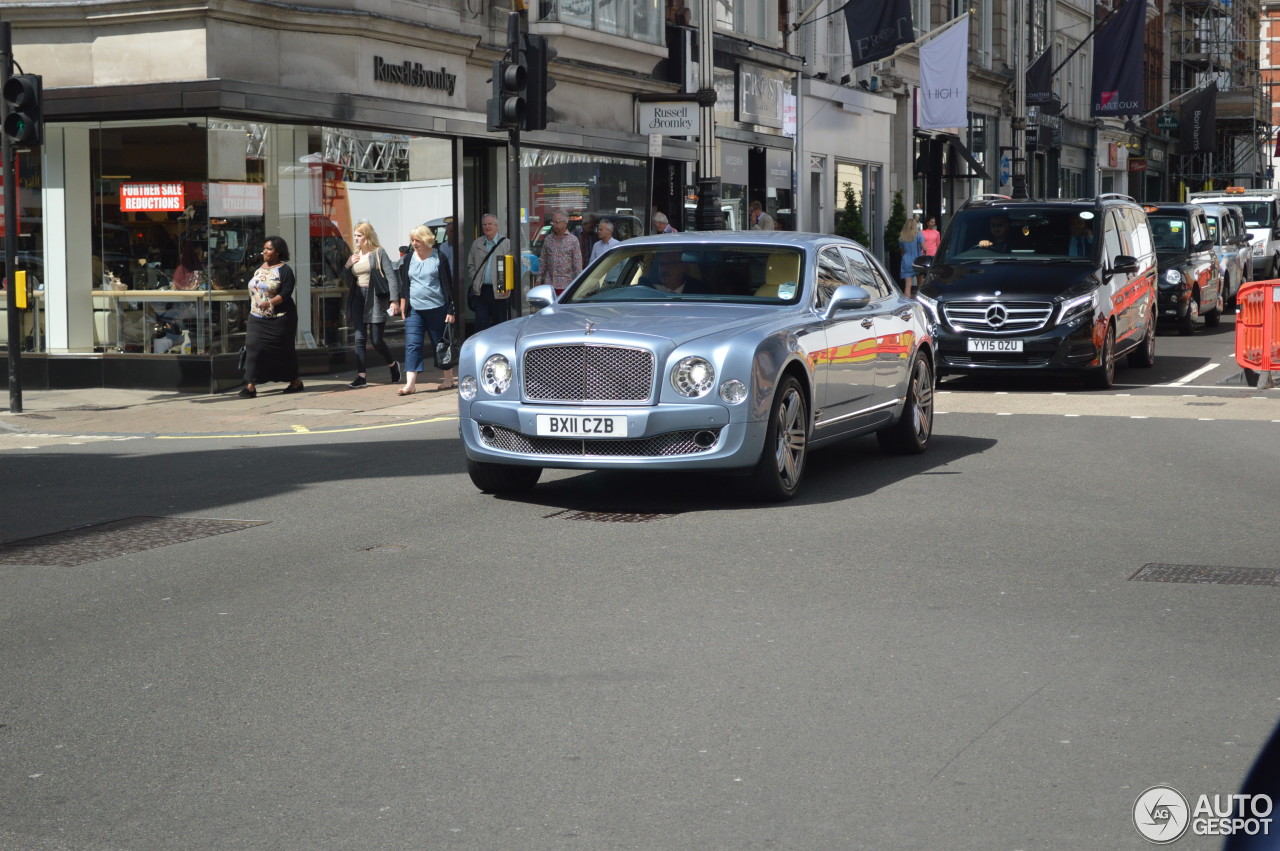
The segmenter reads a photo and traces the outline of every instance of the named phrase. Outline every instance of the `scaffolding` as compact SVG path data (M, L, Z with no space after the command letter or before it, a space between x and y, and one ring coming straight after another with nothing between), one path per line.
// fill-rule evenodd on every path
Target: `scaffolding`
M1171 99L1213 80L1219 85L1216 106L1217 152L1200 154L1177 154L1173 159L1173 179L1187 183L1191 189L1219 189L1233 184L1257 188L1269 185L1267 167L1269 155L1270 114L1259 66L1260 0L1175 0L1169 7L1169 94Z

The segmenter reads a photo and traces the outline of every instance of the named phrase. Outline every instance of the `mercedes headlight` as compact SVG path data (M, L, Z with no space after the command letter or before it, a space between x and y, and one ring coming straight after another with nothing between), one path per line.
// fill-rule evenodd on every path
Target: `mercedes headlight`
M1088 294L1072 298L1063 302L1061 306L1058 323L1063 324L1071 319L1092 314L1097 306L1096 294L1092 292Z
M480 381L485 391L491 395L502 395L509 388L512 378L512 370L510 362L506 357L500 354L494 354L487 358L484 363L481 372Z
M1183 283L1183 275L1179 270L1173 269L1169 269L1164 274L1165 283L1169 285L1178 286Z
M935 325L941 325L940 315L937 301L929 297L917 292L914 297L924 308L928 317L930 324Z
M713 387L715 376L715 372L711 363L703 357L685 357L678 362L672 372L671 381L674 388L680 395L690 398L699 398L706 395Z

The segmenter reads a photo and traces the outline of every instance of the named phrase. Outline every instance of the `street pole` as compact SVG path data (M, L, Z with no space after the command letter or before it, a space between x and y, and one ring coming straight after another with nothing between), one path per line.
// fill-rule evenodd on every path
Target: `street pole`
M1026 0L1014 0L1013 43L1015 52L1014 73L1014 114L1011 122L1013 155L1012 170L1012 199L1028 199L1026 167L1026 129L1027 125L1026 110L1025 64L1026 60Z
M17 305L17 222L18 188L16 184L13 147L8 134L0 133L0 156L3 160L4 215L5 235L4 242L8 344L7 352L10 413L22 413L22 393L20 377L21 349L21 317ZM10 23L0 21L0 71L6 81L13 73L13 61ZM7 102L0 98L0 124L8 116Z
M507 235L510 247L509 253L515 266L510 270L512 287L508 303L513 316L521 316L523 311L521 287L522 283L522 238L520 176L520 128L518 124L508 130L507 163L507 182L508 200ZM521 12L510 12L508 20L508 41L509 61L520 63L521 37Z
M699 33L699 89L696 95L700 107L701 123L701 136L699 142L699 162L698 199L696 214L697 229L701 231L721 230L724 226L723 213L720 207L720 182L715 154L715 113L716 93L714 85L714 58L715 0L702 0Z

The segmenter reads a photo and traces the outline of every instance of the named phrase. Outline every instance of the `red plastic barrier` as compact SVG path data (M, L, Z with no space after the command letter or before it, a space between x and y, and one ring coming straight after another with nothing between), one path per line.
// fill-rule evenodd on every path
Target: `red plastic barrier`
M1267 372L1280 369L1280 279L1246 283L1241 287L1237 296L1236 337L1236 360L1241 367L1259 372Z

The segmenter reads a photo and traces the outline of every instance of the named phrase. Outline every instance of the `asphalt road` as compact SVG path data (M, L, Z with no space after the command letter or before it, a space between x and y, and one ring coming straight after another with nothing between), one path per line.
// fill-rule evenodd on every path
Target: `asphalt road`
M2 452L0 539L7 541L134 516L260 523L177 543L148 528L70 548L99 558L71 566L0 563L0 849L410 849L433 848L1137 849L1149 846L1133 826L1133 801L1148 787L1167 783L1188 796L1234 793L1279 715L1277 586L1140 580L1146 565L1190 566L1165 575L1272 576L1280 546L1274 504L1280 461L1280 395L1242 384L1224 333L1160 337L1156 370L1121 370L1116 391L1093 393L1068 383L944 381L935 441L923 457L888 458L868 438L815 454L801 498L780 507L743 502L732 479L551 472L528 497L501 499L477 493L467 479L451 421L347 434L189 441L144 439ZM1174 848L1218 848L1221 840L1186 836Z

